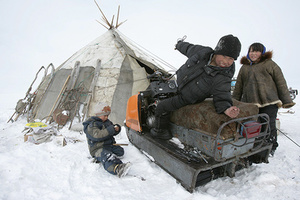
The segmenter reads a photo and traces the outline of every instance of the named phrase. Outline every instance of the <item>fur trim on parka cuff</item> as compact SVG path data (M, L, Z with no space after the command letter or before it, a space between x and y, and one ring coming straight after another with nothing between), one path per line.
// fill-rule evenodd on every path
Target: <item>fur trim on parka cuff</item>
M293 103L283 104L282 107L285 108L289 108L293 107L296 103L292 102Z

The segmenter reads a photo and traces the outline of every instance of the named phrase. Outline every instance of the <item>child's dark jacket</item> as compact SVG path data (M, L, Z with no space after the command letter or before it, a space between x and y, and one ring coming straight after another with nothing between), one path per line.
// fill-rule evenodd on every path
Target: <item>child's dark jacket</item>
M87 121L83 122L84 129L84 133L85 133L87 138L89 149L91 156L94 156L96 151L101 148L102 148L106 145L112 145L116 143L114 137L116 135L120 132L121 128L120 125L116 124L115 125L119 126L119 132L115 131L114 126L114 125L110 120L106 120L104 123L100 118L96 117L92 117L87 120Z
M187 104L192 104L197 103L203 101L207 98L212 96L215 107L217 113L221 113L233 105L231 95L231 80L234 74L235 68L234 62L230 67L225 68L214 66L208 64L214 53L213 49L209 47L205 47L200 45L194 45L187 42L178 42L175 48L188 57L188 59L184 65L176 72L177 76L177 80L180 93Z

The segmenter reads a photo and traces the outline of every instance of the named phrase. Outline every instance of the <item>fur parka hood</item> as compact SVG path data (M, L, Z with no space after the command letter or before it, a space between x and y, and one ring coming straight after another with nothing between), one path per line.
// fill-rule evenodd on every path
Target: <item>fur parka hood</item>
M272 51L267 51L266 53L262 55L260 61L258 63L264 62L264 61L268 59L272 59L273 53ZM243 66L244 64L247 65L251 65L251 61L246 57L248 56L243 56L240 61L240 62Z

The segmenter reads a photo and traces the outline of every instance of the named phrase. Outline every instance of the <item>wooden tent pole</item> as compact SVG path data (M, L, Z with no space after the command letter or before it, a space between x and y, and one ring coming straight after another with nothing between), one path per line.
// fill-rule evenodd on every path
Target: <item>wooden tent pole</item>
M117 15L116 28L118 26L119 16L120 6L119 4L118 9Z
M108 24L111 29L112 27L110 26L112 26L109 22L100 8L97 2L96 1L96 0L93 1L96 3L96 4L103 17L104 21L107 23L107 26Z
M107 27L97 20L96 21L107 29L110 29Z

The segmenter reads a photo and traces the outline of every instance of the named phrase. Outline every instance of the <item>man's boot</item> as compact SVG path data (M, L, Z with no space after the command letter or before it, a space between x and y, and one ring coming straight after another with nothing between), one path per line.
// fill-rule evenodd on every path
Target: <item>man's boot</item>
M155 128L152 128L150 131L151 136L154 138L162 139L164 140L168 140L172 138L172 134L170 133L168 129L169 127L169 114L163 114L163 115L159 117L155 117Z
M166 129L162 129L152 128L150 131L151 136L154 138L162 139L164 140L168 140L172 138L172 136L168 130Z

